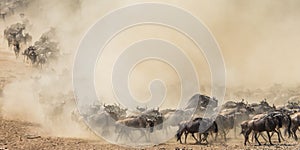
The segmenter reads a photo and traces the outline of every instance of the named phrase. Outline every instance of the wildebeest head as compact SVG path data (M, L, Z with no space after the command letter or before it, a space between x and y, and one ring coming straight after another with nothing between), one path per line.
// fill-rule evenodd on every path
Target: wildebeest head
M155 120L147 118L146 120L148 128L149 127L150 128L150 132L153 132L155 123Z
M282 127L283 119L284 119L284 115L281 113L274 115L274 117L272 118L276 119L277 126L280 128Z
M240 124L241 128L241 133L239 133L245 135L248 131L249 133L250 128L249 125L249 121L244 121Z
M156 115L155 122L156 129L161 130L163 128L163 124L164 116L163 118L162 114L161 114L157 116Z

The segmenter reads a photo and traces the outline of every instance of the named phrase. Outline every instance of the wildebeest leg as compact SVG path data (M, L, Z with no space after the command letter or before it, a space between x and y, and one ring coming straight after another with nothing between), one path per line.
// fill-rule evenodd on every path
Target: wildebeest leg
M244 134L244 139L245 137L244 144L246 147L246 144L249 138L249 134Z
M182 143L182 134L185 132L181 131L180 132L176 134L177 140L178 141L179 139L181 145Z
M278 134L279 132L280 137L284 142L285 140L282 134L280 129L278 129Z
M259 132L255 134L258 134L257 137L258 138L261 136L264 140L265 142L269 142L268 141L265 137L263 133ZM255 140L255 135L253 132L251 141L253 142L254 138Z
M208 137L209 133L203 133L204 137L202 140L203 141L207 144L208 144Z
M167 127L163 130L167 136L168 134L168 132L169 126Z
M285 129L284 130L284 136L286 136L288 131L287 132L287 128Z
M201 138L202 140L201 133L198 133L198 138L200 142L202 141Z
M219 133L217 132L215 137L214 139L216 142L219 135ZM222 139L222 131L220 134L220 135Z
M182 144L182 138L181 140L182 133L180 136L179 142L180 140L180 144Z
M274 132L278 134L278 140L280 144L281 140L281 138L284 142L285 140L282 135L280 129L279 129L277 130L276 130L271 133L271 138L274 134Z
M251 142L253 142L255 138L255 133L253 131L251 138Z
M213 133L211 132L212 139L215 141L217 141L217 139L218 133L216 133L215 137L213 137Z
M258 139L257 134L258 133L254 133L254 136L256 141L260 146L261 144Z
M280 135L280 130L278 131L275 130L275 131L271 133L274 134L274 132L276 132L278 136L278 140L280 144L281 142L281 138L280 140L281 133Z
M210 132L212 139L212 140L216 141L217 139L216 140L217 136L218 133L217 132L214 139L213 132Z
M235 138L237 138L236 131L237 129L235 128L237 128L235 124L234 129L234 134Z
M200 142L198 140L194 135L194 133L192 133L192 137L196 140L196 143ZM201 136L201 135L200 134L200 136Z
M265 136L262 132L260 132L258 137L261 136L262 136L262 137L265 141L266 143L268 141Z
M131 133L133 132L127 131L127 135L130 141L133 142L134 140Z
M267 131L266 131L269 139L270 145L273 145L273 142L272 144L270 133Z
M183 133L185 134L185 144L186 144L188 132Z
M226 131L224 129L223 132L224 140L227 141L226 136ZM217 134L218 134L218 133L217 132Z
M296 132L297 130L297 128L293 127L292 130L292 132L296 141L298 140Z
M120 129L120 131L116 139L116 141L117 141L122 138L124 133L123 134L123 129Z
M138 138L136 139L140 139L144 136L147 142L148 141L150 140L148 139L147 135L143 129L139 129L139 130L141 134L142 135Z

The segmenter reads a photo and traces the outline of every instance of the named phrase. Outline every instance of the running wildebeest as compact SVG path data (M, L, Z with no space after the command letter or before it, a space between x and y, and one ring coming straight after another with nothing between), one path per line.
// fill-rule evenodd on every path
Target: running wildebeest
M272 112L271 112L267 114L260 114L253 117L252 120L258 120L263 118L267 116L268 115L276 116L279 121L283 123L282 124L278 124L276 127L276 131L279 133L279 137L283 140L284 140L283 135L282 137L281 130L279 130L283 127L285 127L285 134L288 133L288 137L290 137L291 133L290 128L291 130L291 120L290 116L280 111L274 111ZM267 141L263 134L261 133L258 134L261 135L265 141ZM275 131L273 131L271 135L271 137L272 137ZM253 133L252 140L253 142L254 136L254 135Z
M182 134L185 134L185 142L186 144L187 136L190 132L191 133L193 138L195 139L196 143L203 142L201 141L206 141L208 144L207 137L210 131L212 131L215 133L219 132L218 131L218 126L215 121L213 121L207 118L196 118L192 120L187 122L182 122L179 126L179 128L176 135L178 141L182 144L181 138ZM200 135L199 137L201 138L201 134L205 135L204 136L204 139L200 139L199 140L195 137L194 133L199 133Z
M35 52L37 49L37 48L33 46L29 46L27 49L26 48L22 54L23 56L24 54L24 57L23 61L26 62L28 61L29 58L32 62L32 59L30 59L30 53L31 55L33 51L35 55L37 53Z
M115 127L115 132L119 133L118 134L116 141L117 139L117 141L125 135L132 141L140 139L142 137L146 137L144 138L148 141L150 139L149 135L147 136L146 132L143 130L149 128L149 133L153 132L154 124L155 120L150 119L148 118L144 115L138 115L140 116L125 118L126 119L116 121ZM141 133L140 137L133 139L132 134L133 130L134 132L135 130L139 131Z
M232 115L221 115L221 114L217 116L215 122L216 120L216 122L218 126L219 132L226 142L227 139L226 136L230 130L234 128L234 116ZM217 139L217 136L216 137Z
M28 57L31 61L31 64L32 66L36 63L37 59L37 55L38 55L36 51L30 51L28 55Z
M249 135L253 130L254 134L253 132L256 141L260 146L261 144L258 139L257 134L266 131L269 139L270 145L274 145L273 144L271 140L271 136L269 132L276 132L278 136L278 141L281 142L279 132L275 129L278 127L282 127L282 121L279 116L278 114L269 114L264 117L259 119L254 120L250 120L242 122L241 125L242 130L241 134L243 134L245 139L244 141L244 145L246 145L246 142L249 142Z

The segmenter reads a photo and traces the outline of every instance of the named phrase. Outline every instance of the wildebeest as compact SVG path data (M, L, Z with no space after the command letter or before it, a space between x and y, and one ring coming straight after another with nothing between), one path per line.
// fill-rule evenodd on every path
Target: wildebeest
M26 48L22 54L23 56L24 54L24 58L23 61L26 62L27 62L28 59L30 59L32 64L34 64L36 60L37 54L36 52L37 48L33 46L29 46L27 49Z
M214 98L212 98L208 96L199 94L195 94L195 95L191 97L186 106L185 109L196 109L196 113L199 113L205 111L207 107L208 108L210 107L212 108L216 108L218 105L218 100Z
M5 29L4 32L4 37L8 42L8 47L10 47L13 43L14 42L19 42L19 44L22 43L24 35L23 36L23 32L25 29L25 25L20 23L15 23L17 24L12 24L10 27Z
M40 66L40 69L42 69L44 64L46 64L47 60L47 58L45 54L38 54L37 57L37 66Z
M115 120L124 119L127 115L127 110L129 110L125 108L121 108L121 107L118 103L118 105L116 104L112 105L108 105L104 104L103 107L104 107L104 111L112 113L115 115L116 115L115 118Z
M97 113L86 116L86 120L89 124L91 128L96 129L98 131L102 131L102 135L103 134L109 133L109 128L114 126L116 120L118 120L118 119L117 115L113 112L109 112L102 110L98 110ZM103 130L103 128L106 128L106 130Z
M8 29L5 29L4 33L4 37L7 41L8 47L10 48L13 44L16 39L16 33L10 33L7 31L6 30Z
M283 123L282 124L278 124L276 127L276 131L278 132L281 139L284 140L283 135L282 137L281 130L279 130L283 127L285 127L285 133L288 133L289 138L291 134L290 128L291 130L291 120L290 116L285 113L284 113L280 111L272 111L274 112L270 112L267 114L268 113L256 115L252 117L252 120L258 120L263 118L267 116L268 115L276 116L279 121ZM265 139L263 140L267 141L263 135L264 134L260 133L258 134L260 135ZM271 135L272 137L275 132L274 130ZM252 136L252 140L253 142L253 138Z
M271 136L269 132L275 132L277 133L279 142L280 142L280 137L279 132L275 129L278 127L282 128L282 121L278 114L269 114L259 119L245 121L241 123L242 132L241 132L244 136L245 140L244 141L244 145L246 145L246 141L247 143L249 139L249 135L253 130L255 139L260 146L261 144L258 139L257 134L261 132L266 132L268 136L270 144L273 145L273 144L271 140Z
M221 114L217 116L215 122L216 120L217 126L218 124L219 133L222 134L223 137L226 142L226 139L227 141L226 136L230 130L234 128L234 115L221 115ZM217 139L217 136L216 137Z
M279 111L275 111L268 114L270 114L276 115L277 116L280 121L281 119L282 125L283 126L279 126L278 124L277 128L276 128L279 133L281 138L284 140L283 136L282 136L280 128L284 127L285 128L284 130L285 136L287 132L288 133L288 137L290 137L292 133L291 130L292 124L292 120L290 116L291 115L289 115L286 113ZM274 131L272 134L273 136Z
M295 140L298 140L297 134L296 133L298 129L298 128L300 125L300 112L296 112L296 113L290 115L291 119L291 124L292 122L291 127L292 134Z
M116 139L117 141L125 135L130 139L130 141L138 140L142 137L146 137L144 138L148 141L150 139L149 134L147 137L147 134L144 129L150 129L148 130L150 133L153 132L154 124L155 120L150 119L148 118L144 115L138 115L140 116L126 118L121 120L116 121L115 126L115 132L118 133L117 139ZM133 131L134 131L137 130L141 133L140 137L134 139L132 136Z
M219 132L218 131L218 127L215 121L210 120L212 119L204 118L196 118L190 121L184 122L182 122L179 126L179 128L176 135L177 139L178 142L179 140L181 144L182 143L181 138L182 134L185 134L185 142L186 144L187 136L190 132L191 133L193 138L195 139L196 143L203 142L201 141L206 141L208 144L207 137L210 131L212 131L215 133ZM194 135L195 133L199 133L201 135L199 136L200 138L202 133L204 135L204 139L200 139L198 140Z
M30 58L31 64L32 65L34 65L36 63L37 59L37 55L38 55L36 51L30 51L28 55L29 60Z
M229 108L222 108L220 115L227 116L233 116L234 118L234 123L233 127L234 131L234 135L236 136L238 125L242 122L249 119L251 115L255 114L255 113L254 109L248 106L242 101L243 102L239 102L231 103L230 108L227 106Z

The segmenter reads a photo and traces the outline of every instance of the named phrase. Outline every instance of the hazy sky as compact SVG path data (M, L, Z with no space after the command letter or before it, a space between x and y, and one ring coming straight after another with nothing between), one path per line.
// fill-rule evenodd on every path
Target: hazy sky
M75 52L78 44L86 31L101 17L107 13L115 9L139 2L164 2L187 10L193 15L203 21L215 37L221 48L226 66L227 74L227 87L242 86L244 87L255 88L265 87L275 83L291 84L300 82L300 70L298 66L300 62L299 58L300 54L300 0L250 0L246 1L236 0L188 0L184 1L180 0L122 0L118 1L96 0L81 0L80 12L74 15L71 15L75 7L73 1L58 1L57 4L55 0L51 2L40 2L40 6L45 11L42 17L44 25L52 25L58 28L61 32L63 38L64 46L70 52ZM96 75L97 90L101 93L101 97L112 98L111 83L111 77L112 67L115 61L124 49L136 41L148 38L161 38L173 42L179 47L183 49L187 56L189 56L197 69L199 76L200 84L205 85L210 84L210 73L209 68L203 55L195 45L188 39L180 33L165 27L150 25L144 25L125 30L113 39L107 46L97 66ZM170 93L174 93L166 97L172 99L177 96L180 84L178 76L174 70L164 63L152 61L152 62L139 63L129 78L132 88L134 96L143 99L149 98L148 82L159 76L164 79ZM35 12L30 15L38 17ZM47 22L43 17L47 15Z
M292 84L300 82L299 55L300 41L300 9L299 11L300 2L296 0L281 1L277 0L268 0L262 1L258 0L250 1L242 1L236 0L226 1L204 1L191 0L187 1L173 1L169 3L186 9L205 23L216 38L221 48L226 65L227 75L227 87L240 86L252 88L259 88L268 86L274 83ZM123 47L129 43L142 37L160 37L172 41L182 47L190 55L196 66L200 77L200 82L205 84L210 82L208 67L201 53L197 53L198 49L184 37L177 33L158 27L139 27L132 29L120 34L111 44L107 49L117 49L118 46ZM169 85L178 83L175 75L173 80L169 80ZM121 6L134 2L130 1L123 2L117 6ZM123 38L122 44L112 44L114 43ZM144 95L144 92L139 91L137 95ZM151 66L151 64L144 64L145 68ZM141 74L140 77L145 77L145 74ZM139 33L138 35L133 33Z

